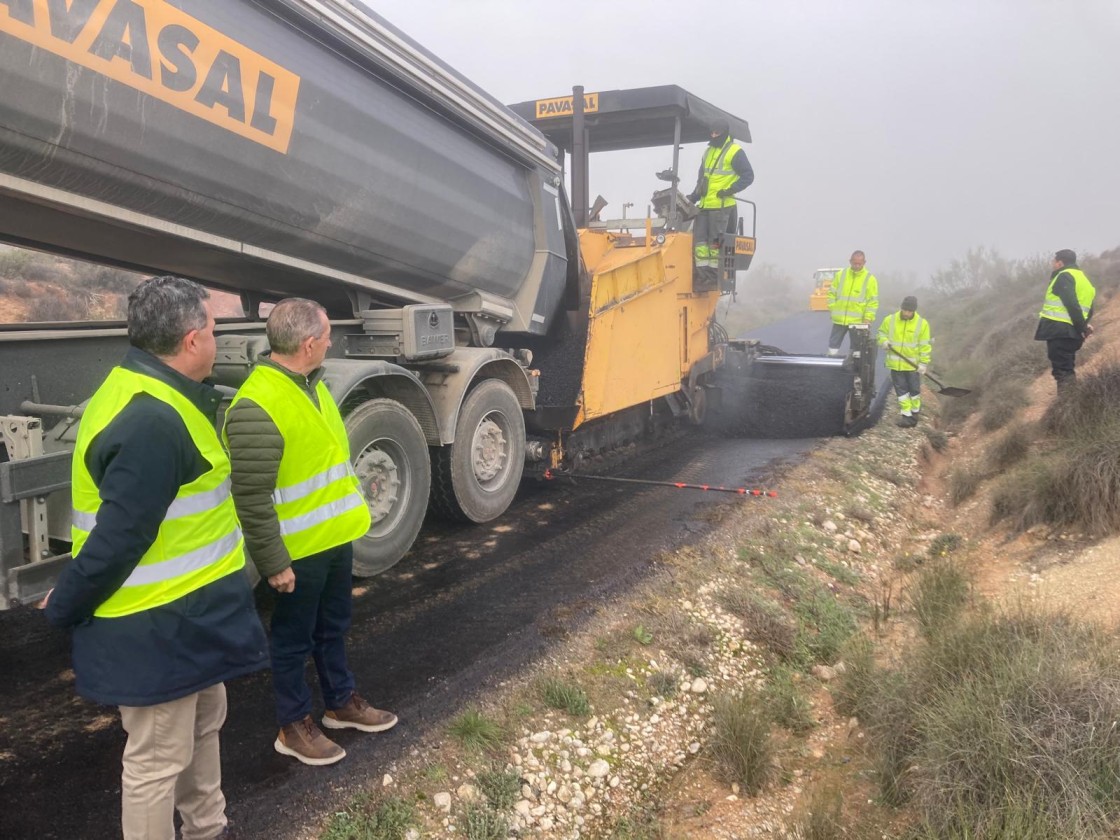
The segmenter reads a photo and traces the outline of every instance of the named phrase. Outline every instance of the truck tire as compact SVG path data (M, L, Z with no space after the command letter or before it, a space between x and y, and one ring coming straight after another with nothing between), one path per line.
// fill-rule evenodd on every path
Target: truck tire
M368 577L384 571L394 565L410 548L423 522L431 484L431 475L427 443L418 421L402 404L390 399L374 399L362 403L344 419L350 445L352 462L373 520L370 530L354 542L353 574L357 577Z
M525 450L525 425L521 407L511 387L501 380L487 379L469 392L460 410L453 444L432 449L432 510L450 520L480 523L491 521L507 510L517 492L524 466Z

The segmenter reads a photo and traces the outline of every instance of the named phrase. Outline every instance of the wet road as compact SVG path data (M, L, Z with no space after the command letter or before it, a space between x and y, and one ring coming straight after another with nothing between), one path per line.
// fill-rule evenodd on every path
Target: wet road
M584 623L599 604L641 580L659 551L695 541L713 525L713 509L767 501L668 489L584 482L574 483L525 481L512 508L494 524L467 527L428 522L411 553L394 568L356 591L349 653L362 693L375 704L398 712L402 723L386 734L339 733L349 757L334 768L308 768L273 753L274 723L266 672L229 684L230 717L223 732L224 787L240 837L285 840L302 824L341 805L352 793L377 781L394 758L417 746L430 727L468 706ZM115 710L96 707L74 696L67 636L49 629L39 614L25 609L0 614L0 833L2 838L109 838L118 836L120 755L125 739ZM728 485L775 486L785 466L816 445L816 440L730 440L690 434L634 458L613 473L627 477ZM259 602L267 621L269 595L259 591ZM803 330L796 324L786 343Z

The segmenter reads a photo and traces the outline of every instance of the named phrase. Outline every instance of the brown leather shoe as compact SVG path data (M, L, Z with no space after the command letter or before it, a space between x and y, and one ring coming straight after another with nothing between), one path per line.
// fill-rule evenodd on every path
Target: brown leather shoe
M367 732L379 732L387 730L396 725L398 718L392 713L374 708L354 691L342 708L326 711L322 721L324 727L335 729L351 728Z
M344 758L346 754L343 748L325 736L309 715L301 720L282 727L274 744L275 750L281 754L291 756L305 764L315 766L329 765L337 762Z

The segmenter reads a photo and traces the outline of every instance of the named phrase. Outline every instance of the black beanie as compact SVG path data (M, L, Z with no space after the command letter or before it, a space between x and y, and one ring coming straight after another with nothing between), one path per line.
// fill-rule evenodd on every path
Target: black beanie
M917 307L917 300L915 296L908 296L903 299L900 309L906 311L916 311Z

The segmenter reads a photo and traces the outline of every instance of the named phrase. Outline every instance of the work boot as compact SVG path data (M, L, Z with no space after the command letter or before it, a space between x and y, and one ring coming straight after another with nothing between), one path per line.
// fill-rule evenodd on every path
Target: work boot
M387 730L396 725L398 719L395 714L374 708L354 691L343 706L338 709L326 711L322 721L325 728L340 729L350 728L368 732L379 732Z
M325 736L309 715L303 719L286 725L281 728L274 745L275 751L293 757L305 764L315 766L329 765L337 762L344 758L346 754L343 748Z
M898 418L896 425L902 428L912 428L916 426L918 422L916 418L912 416L904 415Z

